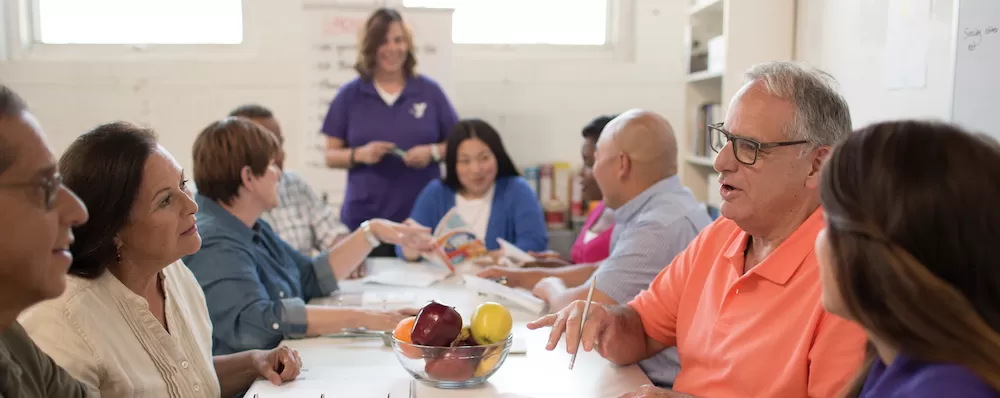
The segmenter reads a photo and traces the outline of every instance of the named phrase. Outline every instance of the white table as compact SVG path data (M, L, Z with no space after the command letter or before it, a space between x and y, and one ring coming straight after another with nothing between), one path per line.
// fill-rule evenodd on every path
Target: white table
M567 369L571 358L562 343L552 352L544 349L548 336L548 329L529 331L524 325L538 316L508 305L514 317L514 336L526 340L527 354L510 354L501 368L480 388L448 390L432 388L418 382L416 391L419 398L495 398L564 397L595 398L616 397L650 382L638 366L618 367L603 359L595 352L579 352L573 370ZM382 398L389 394L393 398L406 398L411 377L398 362L392 348L383 346L378 339L334 339L321 337L286 341L282 343L298 350L302 358L304 371L298 380L276 387L264 380L257 380L245 397L273 398L280 397L319 397ZM426 288L397 287L349 282L342 283L341 290L346 293L369 292L413 292L417 298L417 307L431 298L456 307L466 322L476 305L488 300L463 287L460 277L452 277ZM370 260L370 273L401 265L397 260Z

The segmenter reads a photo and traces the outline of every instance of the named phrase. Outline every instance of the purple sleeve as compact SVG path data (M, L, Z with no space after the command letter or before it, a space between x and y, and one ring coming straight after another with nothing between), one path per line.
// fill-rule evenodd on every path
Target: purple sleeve
M348 125L347 114L347 108L350 101L347 86L343 86L338 92L330 105L322 126L321 130L326 136L340 139L345 142L345 147L349 146L347 142L347 129Z
M896 396L905 397L952 397L975 398L998 398L1000 394L989 386L983 379L965 368L954 365L937 365L923 370L916 375L907 385L905 389L901 389Z
M443 90L438 85L439 101L438 111L439 113L438 118L440 139L437 142L442 142L446 140L450 134L453 127L458 121L458 116L452 105Z

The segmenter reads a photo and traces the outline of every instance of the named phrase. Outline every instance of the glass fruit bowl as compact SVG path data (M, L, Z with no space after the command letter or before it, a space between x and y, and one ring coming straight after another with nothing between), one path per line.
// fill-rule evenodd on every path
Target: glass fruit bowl
M473 387L485 383L500 367L508 356L512 342L512 334L504 340L490 345L443 347L423 346L392 338L392 343L396 356L403 368L417 380L432 387L449 389Z

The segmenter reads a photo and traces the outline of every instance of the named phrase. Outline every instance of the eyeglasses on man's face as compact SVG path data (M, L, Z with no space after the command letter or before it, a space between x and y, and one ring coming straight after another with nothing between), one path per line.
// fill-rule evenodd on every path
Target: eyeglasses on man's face
M55 173L47 177L45 177L33 182L14 183L6 184L0 184L0 188L19 188L38 189L42 194L43 204L47 210L52 210L55 206L62 183L62 177L60 173Z
M723 123L719 123L708 126L709 139L713 150L717 153L721 152L725 148L727 144L731 142L734 155L737 161L746 165L751 165L755 164L760 150L780 147L804 144L809 142L806 140L786 141L778 142L761 142L748 138L736 136L729 132L723 127Z

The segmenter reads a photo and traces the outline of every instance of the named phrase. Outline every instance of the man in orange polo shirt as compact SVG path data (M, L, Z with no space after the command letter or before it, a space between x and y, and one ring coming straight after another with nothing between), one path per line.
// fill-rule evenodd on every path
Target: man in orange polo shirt
M677 346L682 369L670 391L648 386L626 397L673 397L679 392L702 397L835 397L858 369L863 357L865 335L859 327L823 310L814 241L823 224L817 189L821 165L833 145L852 131L847 102L831 87L832 79L824 73L787 62L773 62L755 66L746 74L747 82L733 97L725 123L710 127L710 140L718 154L714 167L720 174L723 217L708 227L655 278L648 288L626 306L592 304L582 336L579 330L584 304L580 301L527 325L533 329L552 325L548 349L553 349L565 331L567 350L575 353L579 341L587 352L596 347L600 355L619 365L633 364L668 347Z

